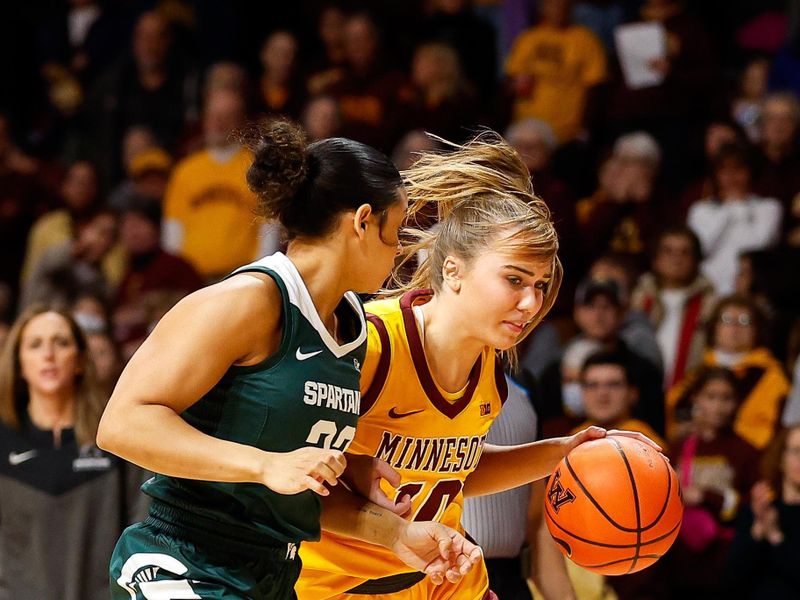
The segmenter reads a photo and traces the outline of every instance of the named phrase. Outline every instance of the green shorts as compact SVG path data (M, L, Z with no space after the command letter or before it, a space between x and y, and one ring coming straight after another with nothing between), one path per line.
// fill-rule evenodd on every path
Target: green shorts
M222 541L195 543L183 538L151 518L126 529L117 544L110 562L111 600L282 600L295 599L294 586L300 572L301 564L296 545L276 542L274 546L247 553L228 547Z

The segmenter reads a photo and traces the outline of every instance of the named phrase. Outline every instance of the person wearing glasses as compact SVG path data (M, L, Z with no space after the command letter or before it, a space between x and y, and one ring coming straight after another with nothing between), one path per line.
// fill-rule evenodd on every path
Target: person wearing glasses
M592 425L596 425L608 429L622 429L641 432L665 449L667 445L653 428L644 421L633 417L632 412L639 398L639 391L631 374L631 368L623 354L613 350L602 350L588 356L581 369L580 380L582 398L587 420L571 433L575 433Z
M762 449L769 443L780 424L783 407L790 388L790 383L781 365L764 343L765 328L762 315L752 300L734 295L722 299L710 317L707 337L708 341L703 360L703 366L720 366L730 369L735 375L742 400L735 414L733 425L734 431L745 440L757 448ZM666 398L667 434L670 439L685 433L688 416L680 408L689 405L688 394L697 375L695 370L670 389Z

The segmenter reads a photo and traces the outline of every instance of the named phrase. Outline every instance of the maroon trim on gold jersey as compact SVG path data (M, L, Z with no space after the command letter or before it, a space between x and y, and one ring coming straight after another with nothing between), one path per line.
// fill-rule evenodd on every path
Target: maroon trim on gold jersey
M385 384L388 374L392 354L390 339L385 325L379 317L370 313L366 313L367 320L374 325L379 337L381 344L381 350L378 365L374 376L368 388L361 397L360 413L361 417L369 411L376 401Z
M501 357L496 354L495 361L495 382L500 400L502 405L506 401L508 394L508 387Z
M437 387L431 374L425 357L423 344L421 340L412 308L414 300L421 296L429 296L434 293L430 290L414 290L407 293L400 298L400 305L405 329L414 366L419 380L426 394L436 409L446 416L452 419L461 413L469 404L479 383L482 367L482 356L478 358L471 370L467 387L462 397L451 403L444 398Z

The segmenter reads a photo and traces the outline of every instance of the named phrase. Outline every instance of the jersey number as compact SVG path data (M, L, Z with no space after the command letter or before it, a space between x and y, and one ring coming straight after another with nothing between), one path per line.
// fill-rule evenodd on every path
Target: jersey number
M462 491L463 481L459 479L445 479L436 483L421 503L413 518L414 521L435 521L439 519L446 508L458 495ZM412 502L420 494L425 487L425 483L412 482L402 485L397 491L396 500L400 499L407 494L411 497Z
M336 422L325 420L319 420L311 429L306 441L311 444L320 446L325 449L331 449L343 451L347 448L354 438L356 430L353 426L346 426L339 431Z

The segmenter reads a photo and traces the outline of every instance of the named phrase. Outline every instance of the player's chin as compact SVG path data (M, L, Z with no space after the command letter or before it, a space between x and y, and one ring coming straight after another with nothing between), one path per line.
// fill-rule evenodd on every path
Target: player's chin
M490 345L498 350L503 351L509 350L517 344L519 334L505 327L504 327L494 333L493 338Z
M507 350L515 346L519 340L519 337L525 329L525 328L513 323L509 323L508 321L504 321L496 331L497 343L493 345L499 350Z

